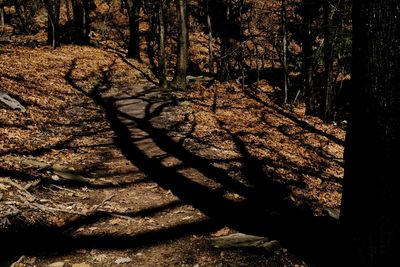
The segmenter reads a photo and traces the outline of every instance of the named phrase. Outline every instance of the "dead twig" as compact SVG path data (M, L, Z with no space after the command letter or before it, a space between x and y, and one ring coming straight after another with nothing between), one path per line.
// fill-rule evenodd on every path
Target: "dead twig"
M19 190L30 202L35 200L36 198L24 188L24 187L17 183L13 181L9 178L0 178L0 183L5 183L13 186Z
M26 185L25 185L24 189L27 190L28 190L32 187L34 187L38 185L41 181L40 179L36 180L35 180L31 182Z
M16 262L12 263L10 267L17 267L22 266L22 263L25 258L25 257L23 254Z
M0 218L6 218L10 216L15 216L21 213L21 211L20 210L15 208L16 207L11 207L14 209L10 211L2 211L0 214Z
M53 183L52 187L54 187L58 189L72 193L76 195L80 195L82 194L78 192L71 189L66 188L61 186L55 185Z
M101 203L97 205L92 208L91 213L93 213L103 206L104 206L105 203L109 201L117 195L110 195L110 196L104 199Z
M77 211L69 209L70 207L61 206L55 207L51 207L37 203L32 203L24 199L20 196L21 200L24 201L22 205L42 211L47 212L54 214L57 212L59 212L77 215L86 216L93 214L107 202L112 199L116 195L111 195L106 198L100 203L92 207L90 210L86 211Z

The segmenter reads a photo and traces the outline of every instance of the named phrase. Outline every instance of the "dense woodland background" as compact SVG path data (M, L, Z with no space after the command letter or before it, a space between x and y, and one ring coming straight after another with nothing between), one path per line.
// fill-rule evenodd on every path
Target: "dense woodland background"
M13 264L48 264L59 259L63 266L85 254L85 261L115 264L133 263L148 266L287 266L387 266L396 259L395 247L399 240L397 181L400 175L398 160L400 129L399 59L400 55L400 5L397 1L303 0L46 0L0 0L0 82L1 132L6 138L0 142L0 208L0 232L8 242L28 236L28 243L21 248L2 246L0 250L17 255L30 251ZM256 243L268 252L240 250L215 253L208 237L236 236L239 231L275 239L258 239ZM143 251L136 250L126 252L128 256L110 260L116 247L133 249L129 243L134 241L156 249L144 251L154 258L153 262L139 259ZM42 240L35 252L38 235L61 240L52 248ZM91 252L69 252L81 244ZM130 193L143 195L143 202L130 199ZM45 253L55 248L60 254L52 258ZM18 232L20 225L31 225L29 230ZM143 205L143 209L132 211L127 207ZM139 226L156 222L160 228ZM142 179L153 182L141 187ZM95 249L109 249L101 255ZM346 149L344 162L342 157L344 145ZM163 255L170 250L174 256ZM166 181L163 176L175 179Z

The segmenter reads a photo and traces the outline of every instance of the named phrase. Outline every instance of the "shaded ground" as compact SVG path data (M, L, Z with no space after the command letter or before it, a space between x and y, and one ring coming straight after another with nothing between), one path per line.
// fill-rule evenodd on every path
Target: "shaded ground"
M44 266L56 262L64 262L65 266L83 263L93 266L112 266L118 263L128 266L279 266L334 265L337 231L335 222L321 215L325 208L338 208L341 188L343 131L331 125L324 125L317 119L303 117L301 108L289 111L274 104L270 97L274 90L265 83L257 90L242 92L236 84L215 84L217 91L194 84L188 93L161 90L143 78L151 76L146 67L125 59L115 52L86 47L65 46L55 51L39 46L35 49L5 45L0 56L0 87L28 107L26 113L0 109L0 227L1 231L0 266L19 259L28 266ZM220 250L212 247L208 238L241 232L266 236L279 241L282 246L272 253L256 250ZM56 166L76 176L64 177L48 166ZM26 162L43 162L48 167L39 167Z

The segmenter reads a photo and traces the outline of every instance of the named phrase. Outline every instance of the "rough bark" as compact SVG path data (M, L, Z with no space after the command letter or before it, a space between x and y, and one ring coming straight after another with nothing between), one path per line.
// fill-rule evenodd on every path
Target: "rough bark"
M333 63L333 47L332 43L333 39L332 26L332 20L333 12L329 0L325 0L323 4L324 16L324 66L325 68L324 73L325 93L324 114L324 118L325 122L333 122L333 107L334 94Z
M282 58L284 78L284 103L286 104L288 100L288 83L287 64L287 31L286 27L287 13L286 8L287 10L287 5L286 0L282 0L281 3L281 16L282 38Z
M47 43L48 45L52 45L53 49L54 49L60 45L60 0L48 0L44 1L47 13L48 18L47 33Z
M72 0L73 21L74 29L74 43L81 45L83 45L88 44L90 40L89 36L90 28L90 22L89 17L91 1L85 0Z
M158 70L159 80L160 86L164 88L167 87L166 68L165 44L166 31L165 22L165 14L166 4L164 0L160 0L158 12L159 31L158 42L159 47L158 50Z
M68 23L71 19L70 13L71 15L70 6L70 0L65 0L66 14L67 19Z
M4 33L5 25L4 9L4 7L2 6L0 6L0 19L1 23L0 28L0 35Z
M140 33L139 29L140 15L140 4L141 6L140 0L127 0L128 13L129 19L129 37L128 52L127 54L128 58L133 58L139 61L140 62L141 61L140 54Z
M302 40L303 60L303 70L304 89L304 93L306 100L306 114L311 115L315 115L317 106L317 98L313 82L313 56L311 34L311 29L312 17L310 12L311 2L310 0L305 0L302 2L303 24L303 36Z
M147 56L149 60L149 64L150 68L154 70L158 69L158 66L155 61L156 57L156 46L159 41L159 37L158 33L159 29L159 24L158 15L159 11L158 8L160 4L167 0L157 0L156 5L151 1L143 1L142 6L147 16L147 21L149 28L147 32L144 36L147 44L146 49Z
M230 34L230 30L231 24L230 26L231 14L230 1L226 0L224 0L225 13L225 17L221 18L224 30L221 33L221 47L220 64L218 72L218 76L219 80L224 81L230 79L231 65L230 51L232 46L232 42Z
M209 69L210 75L213 75L214 73L214 58L213 53L214 55L213 48L213 39L212 26L210 12L209 0L207 0L207 16L208 34L208 40L209 58Z
M175 87L179 89L186 89L186 78L188 66L188 61L189 53L188 49L189 41L189 34L187 6L187 0L177 0L178 26L178 46L177 61L175 70L174 83Z
M377 1L367 0L353 0L353 63L352 78L353 82L352 99L352 110L349 122L345 155L345 171L343 197L341 211L341 220L345 233L348 255L347 266L394 266L398 261L398 245L400 241L400 220L398 214L398 209L400 205L399 191L400 185L400 166L399 162L400 140L400 11L400 2L396 0Z

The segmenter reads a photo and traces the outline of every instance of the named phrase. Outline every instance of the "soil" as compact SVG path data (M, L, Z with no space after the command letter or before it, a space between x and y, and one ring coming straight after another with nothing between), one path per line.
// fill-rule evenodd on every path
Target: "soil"
M319 250L323 245L314 242L331 234L328 226L335 225L323 213L328 208L336 211L340 205L344 130L339 126L323 124L318 118L304 116L304 106L283 107L276 102L277 89L264 82L243 91L240 85L234 82L206 84L194 82L186 93L159 88L151 82L153 76L146 66L125 58L117 51L111 49L65 45L56 50L34 43L31 47L15 44L3 45L0 54L0 89L21 102L28 111L0 109L0 266L62 266L309 266L329 260ZM271 252L256 248L221 249L213 247L210 239L238 232L263 236L279 240L280 246Z

